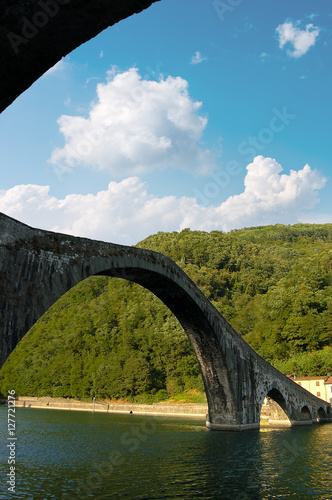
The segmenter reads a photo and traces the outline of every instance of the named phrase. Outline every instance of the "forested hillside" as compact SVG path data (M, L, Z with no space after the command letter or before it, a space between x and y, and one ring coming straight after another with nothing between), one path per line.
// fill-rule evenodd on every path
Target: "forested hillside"
M257 352L283 372L301 375L323 375L332 373L332 225L298 225L292 226L271 226L252 228L225 233L218 231L208 233L186 229L179 233L158 233L139 243L139 247L155 250L169 256L181 266L231 324ZM203 391L203 387L196 359L180 324L161 302L148 291L136 285L115 278L93 277L76 286L58 301L31 330L18 346L0 372L0 392L14 388L19 395L42 395L72 397L125 398L138 401L157 401L187 390Z

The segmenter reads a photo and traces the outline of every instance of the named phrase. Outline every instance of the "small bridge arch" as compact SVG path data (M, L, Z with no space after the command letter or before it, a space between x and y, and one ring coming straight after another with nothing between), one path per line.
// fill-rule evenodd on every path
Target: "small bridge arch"
M324 422L328 421L328 411L329 409L326 410L325 408L321 407L318 409L317 416L317 421L320 422Z
M312 414L308 406L306 405L304 405L301 409L301 415L303 418L303 420L312 421L313 417L312 418Z
M269 410L269 421L270 425L275 426L291 426L290 414L290 410L284 397L281 390L276 386L279 384L273 383L272 386L273 386L269 391L266 396L268 402Z

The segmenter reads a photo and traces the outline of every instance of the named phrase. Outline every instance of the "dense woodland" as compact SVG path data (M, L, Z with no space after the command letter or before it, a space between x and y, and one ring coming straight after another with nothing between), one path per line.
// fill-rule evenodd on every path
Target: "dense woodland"
M113 399L126 399L146 402L159 401L186 391L195 394L203 393L203 385L196 359L188 340L177 320L155 296L138 285L118 279L103 277L92 277L73 288L52 307L29 332L12 354L0 372L0 391L4 394L13 387L19 395ZM251 228L224 233L220 231L207 232L184 230L179 233L157 233L136 246L158 251L168 256L180 265L231 324L258 353L282 372L300 375L332 375L332 224L320 225L298 224L294 226L279 225Z

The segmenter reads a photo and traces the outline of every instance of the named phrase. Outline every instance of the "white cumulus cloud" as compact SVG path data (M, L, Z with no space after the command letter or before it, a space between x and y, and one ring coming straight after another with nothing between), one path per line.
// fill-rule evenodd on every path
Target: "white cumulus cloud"
M292 21L287 21L278 26L276 30L279 38L279 46L282 50L286 44L290 44L293 48L287 50L288 55L292 57L297 58L307 53L309 49L315 45L320 29L312 24L307 24L304 30L299 28L300 21L296 21L294 24Z
M203 61L207 59L206 57L202 56L200 52L198 51L197 50L194 56L192 56L191 62L189 63L194 65L202 63Z
M206 173L214 167L213 155L201 145L202 135L207 123L207 118L200 115L201 102L195 102L190 98L187 81L179 77L169 77L159 81L143 80L136 67L120 74L114 70L108 71L108 82L97 84L97 100L93 102L88 117L63 115L57 120L65 140L65 147L54 149L49 161L61 172L80 166L106 171L119 178L171 167L197 173Z
M318 201L318 190L324 187L326 180L317 170L312 170L310 166L306 164L300 171L290 170L290 174L281 174L283 168L275 159L258 156L247 167L247 172L244 182L245 188L243 193L230 197L216 209L222 218L226 217L229 226L240 227L251 225L278 223L295 223L302 212L313 208Z
M169 231L180 230L186 227L207 231L215 229L226 231L237 228L259 225L281 223L290 224L305 220L307 211L313 208L318 201L318 191L325 186L326 181L319 172L306 165L298 171L292 170L287 174L282 174L282 167L274 159L258 156L247 167L247 172L244 182L244 189L241 194L230 197L218 206L202 207L195 197L156 196L149 193L146 185L137 177L131 177L118 182L110 182L106 190L86 195L72 194L60 199L50 195L48 186L30 185L18 185L8 190L0 191L0 211L19 220L35 227L122 244L133 244L153 233L160 231Z

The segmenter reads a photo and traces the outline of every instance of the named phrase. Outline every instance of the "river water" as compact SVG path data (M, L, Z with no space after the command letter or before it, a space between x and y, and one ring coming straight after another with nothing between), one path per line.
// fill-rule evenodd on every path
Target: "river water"
M0 408L0 427L1 437L0 460L0 499L140 499L144 500L163 499L214 499L237 500L307 499L332 500L332 424L325 424L274 430L235 432L212 432L207 430L204 421L188 418L104 414L70 411L23 409L16 409L15 452L15 493L8 491L9 470L8 459L11 441L8 437L7 408Z

